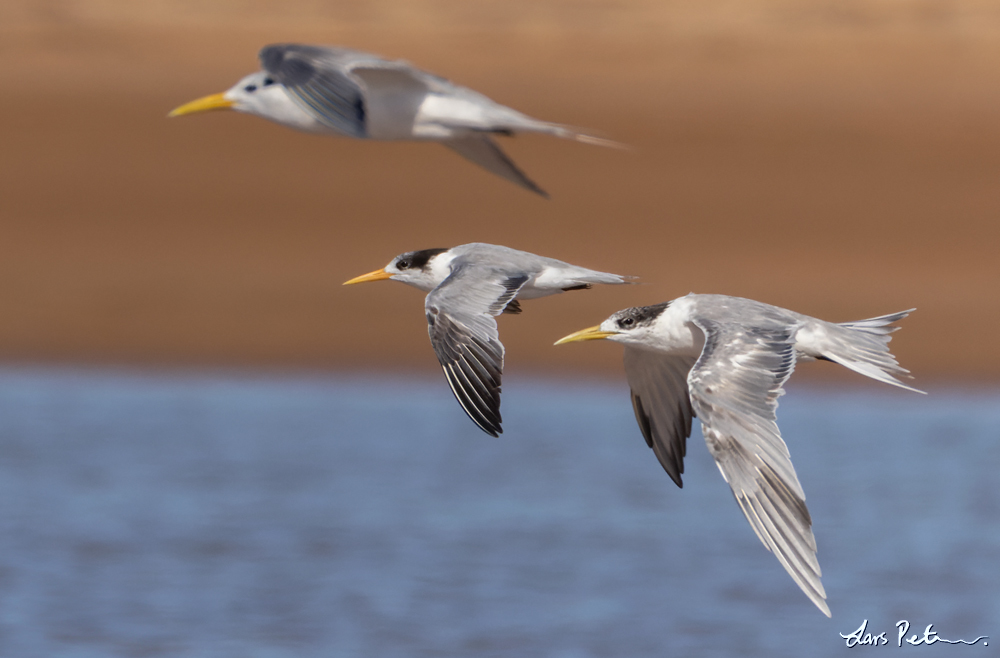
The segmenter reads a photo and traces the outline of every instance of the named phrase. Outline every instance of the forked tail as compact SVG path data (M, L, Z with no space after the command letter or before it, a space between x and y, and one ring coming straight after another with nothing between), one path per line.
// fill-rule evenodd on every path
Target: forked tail
M889 326L908 316L914 309L864 320L827 325L832 331L827 331L821 350L821 356L859 373L882 382L920 393L925 392L902 383L897 377L910 378L909 371L901 367L889 350L888 344L891 339L891 333L899 329L899 326Z

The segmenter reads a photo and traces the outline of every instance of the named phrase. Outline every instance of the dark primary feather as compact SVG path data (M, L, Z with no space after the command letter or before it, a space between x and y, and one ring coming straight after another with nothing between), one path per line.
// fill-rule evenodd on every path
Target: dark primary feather
M501 432L500 397L503 360L503 348L499 341L484 339L455 321L448 314L428 312L427 316L431 342L450 386L457 400L473 421L487 433L497 437Z
M522 313L522 308L519 301L516 299L512 299L506 306L503 311L504 314L518 314Z
M449 384L457 400L472 420L486 433L497 437L501 432L500 399L504 350L500 342L494 317L510 306L519 290L529 278L525 275L490 280L481 278L478 272L467 266L458 265L447 279L428 295L425 306L431 342Z
M687 386L688 373L695 359L691 357L681 357L628 348L625 351L625 367L631 391L631 397L636 419L647 445L651 448L666 472L679 487L683 486L682 476L686 451L686 442L691 433L693 413Z
M526 283L529 277L526 274L507 278L501 283L505 291L491 304L487 312L492 315L497 315L504 312L522 286Z
M366 109L362 90L355 80L338 69L323 64L336 57L338 50L295 44L277 44L263 48L259 56L263 68L285 87L293 98L308 108L325 123L336 130L355 137L366 137Z

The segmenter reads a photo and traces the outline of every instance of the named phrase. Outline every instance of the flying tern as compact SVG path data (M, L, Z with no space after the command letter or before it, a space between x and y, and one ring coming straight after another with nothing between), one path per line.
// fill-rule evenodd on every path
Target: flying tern
M752 300L728 296L691 294L670 302L618 311L601 324L568 335L555 344L604 338L624 344L624 364L636 418L644 438L676 485L682 486L683 461L693 416L700 418L707 447L756 534L816 606L830 617L804 494L776 422L777 400L797 361L829 360L876 380L918 392L895 377L908 375L888 350L889 334L899 328L889 325L903 319L914 309L866 320L836 324Z
M350 279L344 285L387 279L403 282L429 293L425 300L425 311L431 343L455 397L472 420L486 433L497 437L501 432L500 397L504 350L499 338L496 317L502 313L521 313L520 300L538 298L566 291L590 288L594 284L627 284L631 278L583 268L557 260L502 246L474 243L446 249L428 249L400 254L382 269Z
M301 131L365 139L437 141L490 172L547 198L547 193L527 177L493 140L492 135L512 135L523 132L536 132L596 145L622 147L617 142L590 135L568 126L539 120L499 104L477 92L421 70L404 61L385 59L376 55L346 48L293 44L275 44L264 47L259 54L262 70L244 77L229 90L189 102L168 113L171 117L213 110L230 109L251 114Z

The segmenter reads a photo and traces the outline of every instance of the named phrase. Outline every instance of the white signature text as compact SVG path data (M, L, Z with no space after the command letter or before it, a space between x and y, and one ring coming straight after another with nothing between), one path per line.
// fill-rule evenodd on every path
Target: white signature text
M905 643L912 646L927 645L938 643L974 645L982 641L984 646L988 646L988 636L980 636L971 641L962 639L956 640L950 640L939 636L933 628L934 624L928 624L922 634L914 634L907 637L910 627L909 620L900 620L895 624L897 631L896 641L899 648ZM867 631L868 620L866 618L858 629L848 634L841 633L840 636L846 640L846 646L850 648L861 645L876 646L883 646L889 644L886 632L874 633Z

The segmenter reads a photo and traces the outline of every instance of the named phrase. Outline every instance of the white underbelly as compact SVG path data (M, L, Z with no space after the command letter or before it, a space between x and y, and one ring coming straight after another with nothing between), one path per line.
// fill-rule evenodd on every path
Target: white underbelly
M481 104L462 99L434 94L429 94L422 102L416 114L413 127L413 137L420 139L445 139L453 137L470 130L490 128Z

